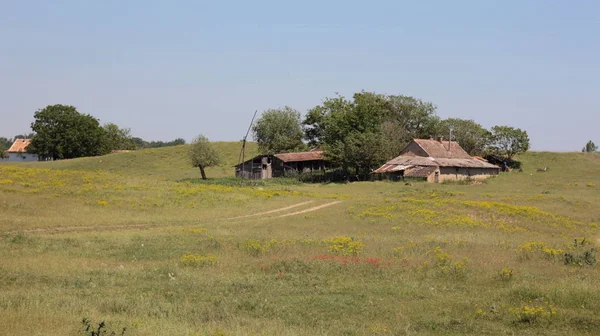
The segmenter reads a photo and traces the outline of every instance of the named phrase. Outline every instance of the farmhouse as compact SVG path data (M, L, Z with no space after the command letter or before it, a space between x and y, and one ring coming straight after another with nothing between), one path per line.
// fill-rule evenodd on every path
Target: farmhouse
M296 174L324 170L328 167L328 163L325 159L322 151L317 149L312 151L304 152L286 153L271 155L260 155L239 164L235 166L236 170L236 177L251 179L266 179L285 176L291 174Z
M424 179L428 181L437 183L449 180L480 179L484 179L488 177L498 175L500 168L483 160L472 157L456 142L452 141L444 141L441 137L437 140L431 139L415 139L403 150L399 156L391 160L373 172L376 174L384 174L393 179L415 178Z
M12 145L8 150L8 161L19 161L23 162L28 161L38 161L39 159L37 154L29 153L27 152L27 148L31 143L31 139L16 139Z

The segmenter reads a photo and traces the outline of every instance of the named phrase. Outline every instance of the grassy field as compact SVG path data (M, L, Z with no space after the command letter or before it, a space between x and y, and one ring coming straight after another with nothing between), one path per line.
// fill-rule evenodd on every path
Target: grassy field
M178 181L199 175L185 165L185 146L58 162L0 166L0 335L83 335L81 320L88 317L94 327L104 320L109 331L126 329L125 335L576 335L600 335L600 269L595 260L600 237L600 155L577 153L529 153L521 157L526 171L506 174L478 185L368 182L346 184L292 185L269 184L258 187L236 187ZM209 178L232 175L240 144L223 144L231 153L227 164L209 171ZM548 173L535 172L538 167L549 167Z
M40 167L52 169L85 170L99 170L129 176L133 176L164 180L179 180L189 178L200 178L200 173L198 169L190 166L186 156L188 145L167 147L113 154L106 156L38 163L39 162L19 164L23 167ZM224 160L220 166L207 168L206 172L208 177L216 178L234 175L234 165L238 164L241 142L214 142L213 146L222 154ZM256 156L258 148L256 143L248 142L246 148L245 159Z

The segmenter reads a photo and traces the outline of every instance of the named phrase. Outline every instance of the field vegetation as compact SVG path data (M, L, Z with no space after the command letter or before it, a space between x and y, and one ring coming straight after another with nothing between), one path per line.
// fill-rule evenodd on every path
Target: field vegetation
M225 164L207 169L208 181L200 182L198 169L185 162L187 146L182 146L63 161L0 166L0 335L83 335L103 322L103 329L126 335L559 335L600 335L600 267L596 261L600 235L600 155L589 153L527 153L519 156L525 171L506 173L480 184L444 184L373 182L342 184L302 184L289 181L237 185L232 178L240 144L236 143L213 143L225 154ZM548 166L547 172L535 171Z

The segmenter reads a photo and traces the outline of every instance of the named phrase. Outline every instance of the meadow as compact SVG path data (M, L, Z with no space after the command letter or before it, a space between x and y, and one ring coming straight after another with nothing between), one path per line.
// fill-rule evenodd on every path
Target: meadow
M65 161L0 166L0 335L84 335L82 319L95 329L102 320L108 333L133 335L600 335L600 267L596 261L600 235L600 155L579 153L528 153L521 156L525 171L503 174L482 184L444 184L373 182L342 184L267 184L249 187L233 186L220 183L194 183L200 172L185 165L185 146ZM227 163L208 171L209 178L232 176L239 144L222 143L223 148L229 148ZM537 167L549 167L547 173L536 172Z

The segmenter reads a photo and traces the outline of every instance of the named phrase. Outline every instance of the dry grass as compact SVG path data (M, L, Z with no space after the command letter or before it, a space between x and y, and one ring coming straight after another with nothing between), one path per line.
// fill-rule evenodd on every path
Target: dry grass
M174 182L157 179L156 173L132 174L131 163L109 173L96 171L75 160L71 165L81 170L0 166L0 317L0 335L81 335L79 321L85 316L96 322L104 320L113 331L127 326L127 335L496 335L502 334L591 335L600 334L600 267L579 258L599 243L600 195L595 186L600 184L600 155L531 153L523 157L526 172L506 174L483 185L407 185L385 182L244 188ZM281 219L282 212L230 220L225 219L314 201L286 210L293 213L331 202L333 197L343 203ZM160 174L173 177L186 175L174 169ZM565 252L580 261L565 265ZM535 173L536 167L550 167L547 173ZM26 231L60 227L67 230Z

